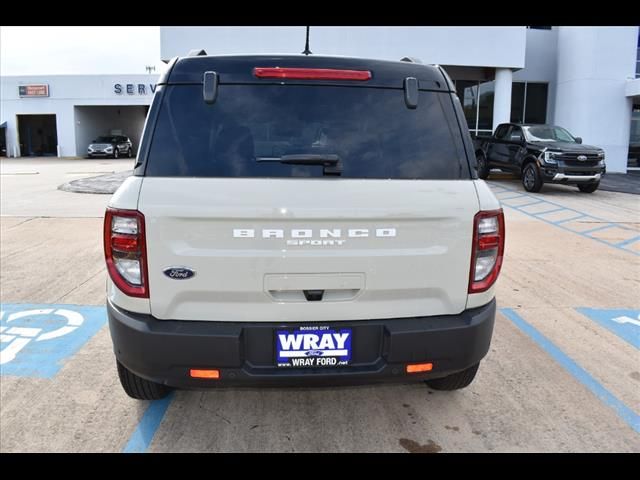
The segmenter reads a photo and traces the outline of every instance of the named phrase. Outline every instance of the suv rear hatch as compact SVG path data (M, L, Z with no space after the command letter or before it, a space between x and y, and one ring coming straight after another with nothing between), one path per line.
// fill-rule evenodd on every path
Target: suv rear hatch
M391 86L384 86L372 67L372 80L264 79L249 74L250 80L226 83L222 72L213 104L203 101L203 84L169 81L158 90L146 129L145 159L135 173L144 174L138 208L145 218L151 312L158 319L229 321L289 321L304 322L458 314L466 308L474 219L479 206L451 96L442 84L420 80L417 108L408 108L401 75ZM192 269L196 275L183 280L163 273L171 267ZM425 75L436 75L436 68L411 65Z

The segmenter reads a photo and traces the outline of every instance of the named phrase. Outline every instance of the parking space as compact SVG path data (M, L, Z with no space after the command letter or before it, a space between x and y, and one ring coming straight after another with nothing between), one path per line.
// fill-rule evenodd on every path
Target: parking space
M1 181L0 254L0 451L214 452L237 451L365 451L369 452L608 451L638 452L640 442L640 196L601 191L588 195L566 186L546 186L540 194L527 194L515 179L493 179L488 182L504 206L508 233L505 258L497 293L499 310L491 349L471 387L457 392L435 392L420 384L310 389L229 389L176 392L163 401L139 402L128 398L119 386L103 304L105 279L101 243L102 213L109 196L62 192L56 187L72 178L131 169L131 161L20 160L0 162Z

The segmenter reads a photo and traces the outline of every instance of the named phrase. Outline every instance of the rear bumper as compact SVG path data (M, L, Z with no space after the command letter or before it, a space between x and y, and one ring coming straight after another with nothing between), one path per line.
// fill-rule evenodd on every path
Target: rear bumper
M496 305L494 298L488 305L465 311L457 315L392 319L325 322L319 324L337 327L349 327L353 329L352 362L348 367L304 369L275 367L275 328L290 327L294 325L272 322L266 323L214 322L158 320L149 315L127 312L110 303L107 306L109 324L117 360L140 377L176 388L203 388L223 386L296 386L361 384L387 382L401 382L442 377L467 368L479 362L488 352L494 324ZM220 370L220 380L206 380L189 378L190 368L215 368ZM433 370L427 373L405 374L406 363L433 362Z

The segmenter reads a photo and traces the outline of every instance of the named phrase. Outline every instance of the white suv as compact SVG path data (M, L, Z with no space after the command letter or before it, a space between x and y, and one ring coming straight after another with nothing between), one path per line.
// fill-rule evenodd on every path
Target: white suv
M440 67L414 63L317 56L198 56L175 59L160 81L147 119L134 172L112 197L105 218L104 241L108 273L108 316L120 378L126 393L137 399L160 399L173 388L202 388L218 386L344 384L423 380L433 389L452 390L468 386L489 348L495 315L494 285L502 263L505 233L501 206L483 180L477 179L475 155L462 109L450 79Z

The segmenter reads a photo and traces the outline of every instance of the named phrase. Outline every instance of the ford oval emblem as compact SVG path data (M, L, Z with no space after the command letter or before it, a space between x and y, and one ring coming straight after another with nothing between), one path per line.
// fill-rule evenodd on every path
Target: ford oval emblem
M180 280L189 279L195 275L195 271L187 267L169 267L162 272L168 277L172 279Z

